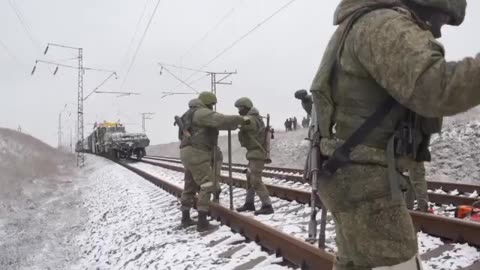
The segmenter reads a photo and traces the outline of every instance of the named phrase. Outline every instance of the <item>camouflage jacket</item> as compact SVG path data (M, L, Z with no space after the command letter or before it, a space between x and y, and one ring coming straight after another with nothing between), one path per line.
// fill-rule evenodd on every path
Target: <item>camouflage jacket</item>
M208 109L202 102L191 104L193 105L182 117L185 123L186 127L185 127L189 132L191 136L189 137L184 136L181 143L180 148L191 146L198 149L206 151L212 151L215 144L217 144L218 138L219 130L235 129L244 122L243 117L234 115L230 116L221 114Z
M265 145L265 125L257 109L252 107L246 116L250 119L250 124L241 127L240 131L238 134L239 141L242 147L245 147L247 150L246 156L247 160L263 160L266 158Z
M368 146L384 149L387 140L392 136L399 121L404 115L406 108L424 117L439 117L457 114L480 104L480 59L468 58L455 62L449 62L445 60L443 47L409 9L403 6L401 0L343 0L337 8L334 18L334 24L338 26L325 51L322 61L311 88L322 137L346 139L370 116L387 97L391 96L400 103L368 137L364 144ZM337 59L338 48L344 37L343 50ZM384 3L383 7L377 6Z

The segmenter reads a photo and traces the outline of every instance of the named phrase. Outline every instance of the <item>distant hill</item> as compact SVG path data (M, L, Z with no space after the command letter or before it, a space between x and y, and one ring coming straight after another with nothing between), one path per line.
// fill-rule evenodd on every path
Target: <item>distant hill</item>
M0 128L0 182L9 178L13 179L35 177L39 177L54 173L57 171L57 166L63 162L66 158L72 158L67 154L63 153L39 140L27 134L4 128Z

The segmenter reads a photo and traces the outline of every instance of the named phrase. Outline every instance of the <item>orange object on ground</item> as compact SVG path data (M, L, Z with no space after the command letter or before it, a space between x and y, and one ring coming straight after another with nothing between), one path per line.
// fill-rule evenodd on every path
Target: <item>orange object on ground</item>
M472 221L480 222L480 208L472 207L474 206L465 205L461 205L457 207L455 211L455 217L458 218L464 219L467 218Z

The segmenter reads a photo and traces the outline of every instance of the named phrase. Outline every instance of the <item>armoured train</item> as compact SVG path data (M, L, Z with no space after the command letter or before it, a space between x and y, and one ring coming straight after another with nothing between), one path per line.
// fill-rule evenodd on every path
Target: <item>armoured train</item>
M99 124L95 124L93 132L85 139L83 145L79 142L77 144L76 151L80 151L106 156L113 159L128 158L134 156L139 160L147 154L145 148L149 145L150 141L145 133L127 133L123 124L116 122L104 122Z

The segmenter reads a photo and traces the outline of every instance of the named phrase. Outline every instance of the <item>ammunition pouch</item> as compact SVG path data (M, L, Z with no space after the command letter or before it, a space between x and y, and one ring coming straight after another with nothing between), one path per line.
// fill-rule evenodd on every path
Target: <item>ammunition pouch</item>
M442 124L442 118L425 118L409 110L408 109L405 119L401 121L394 135L395 139L395 155L399 157L406 157L419 162L427 162L431 161L431 154L429 150L430 139L432 134L440 132Z

